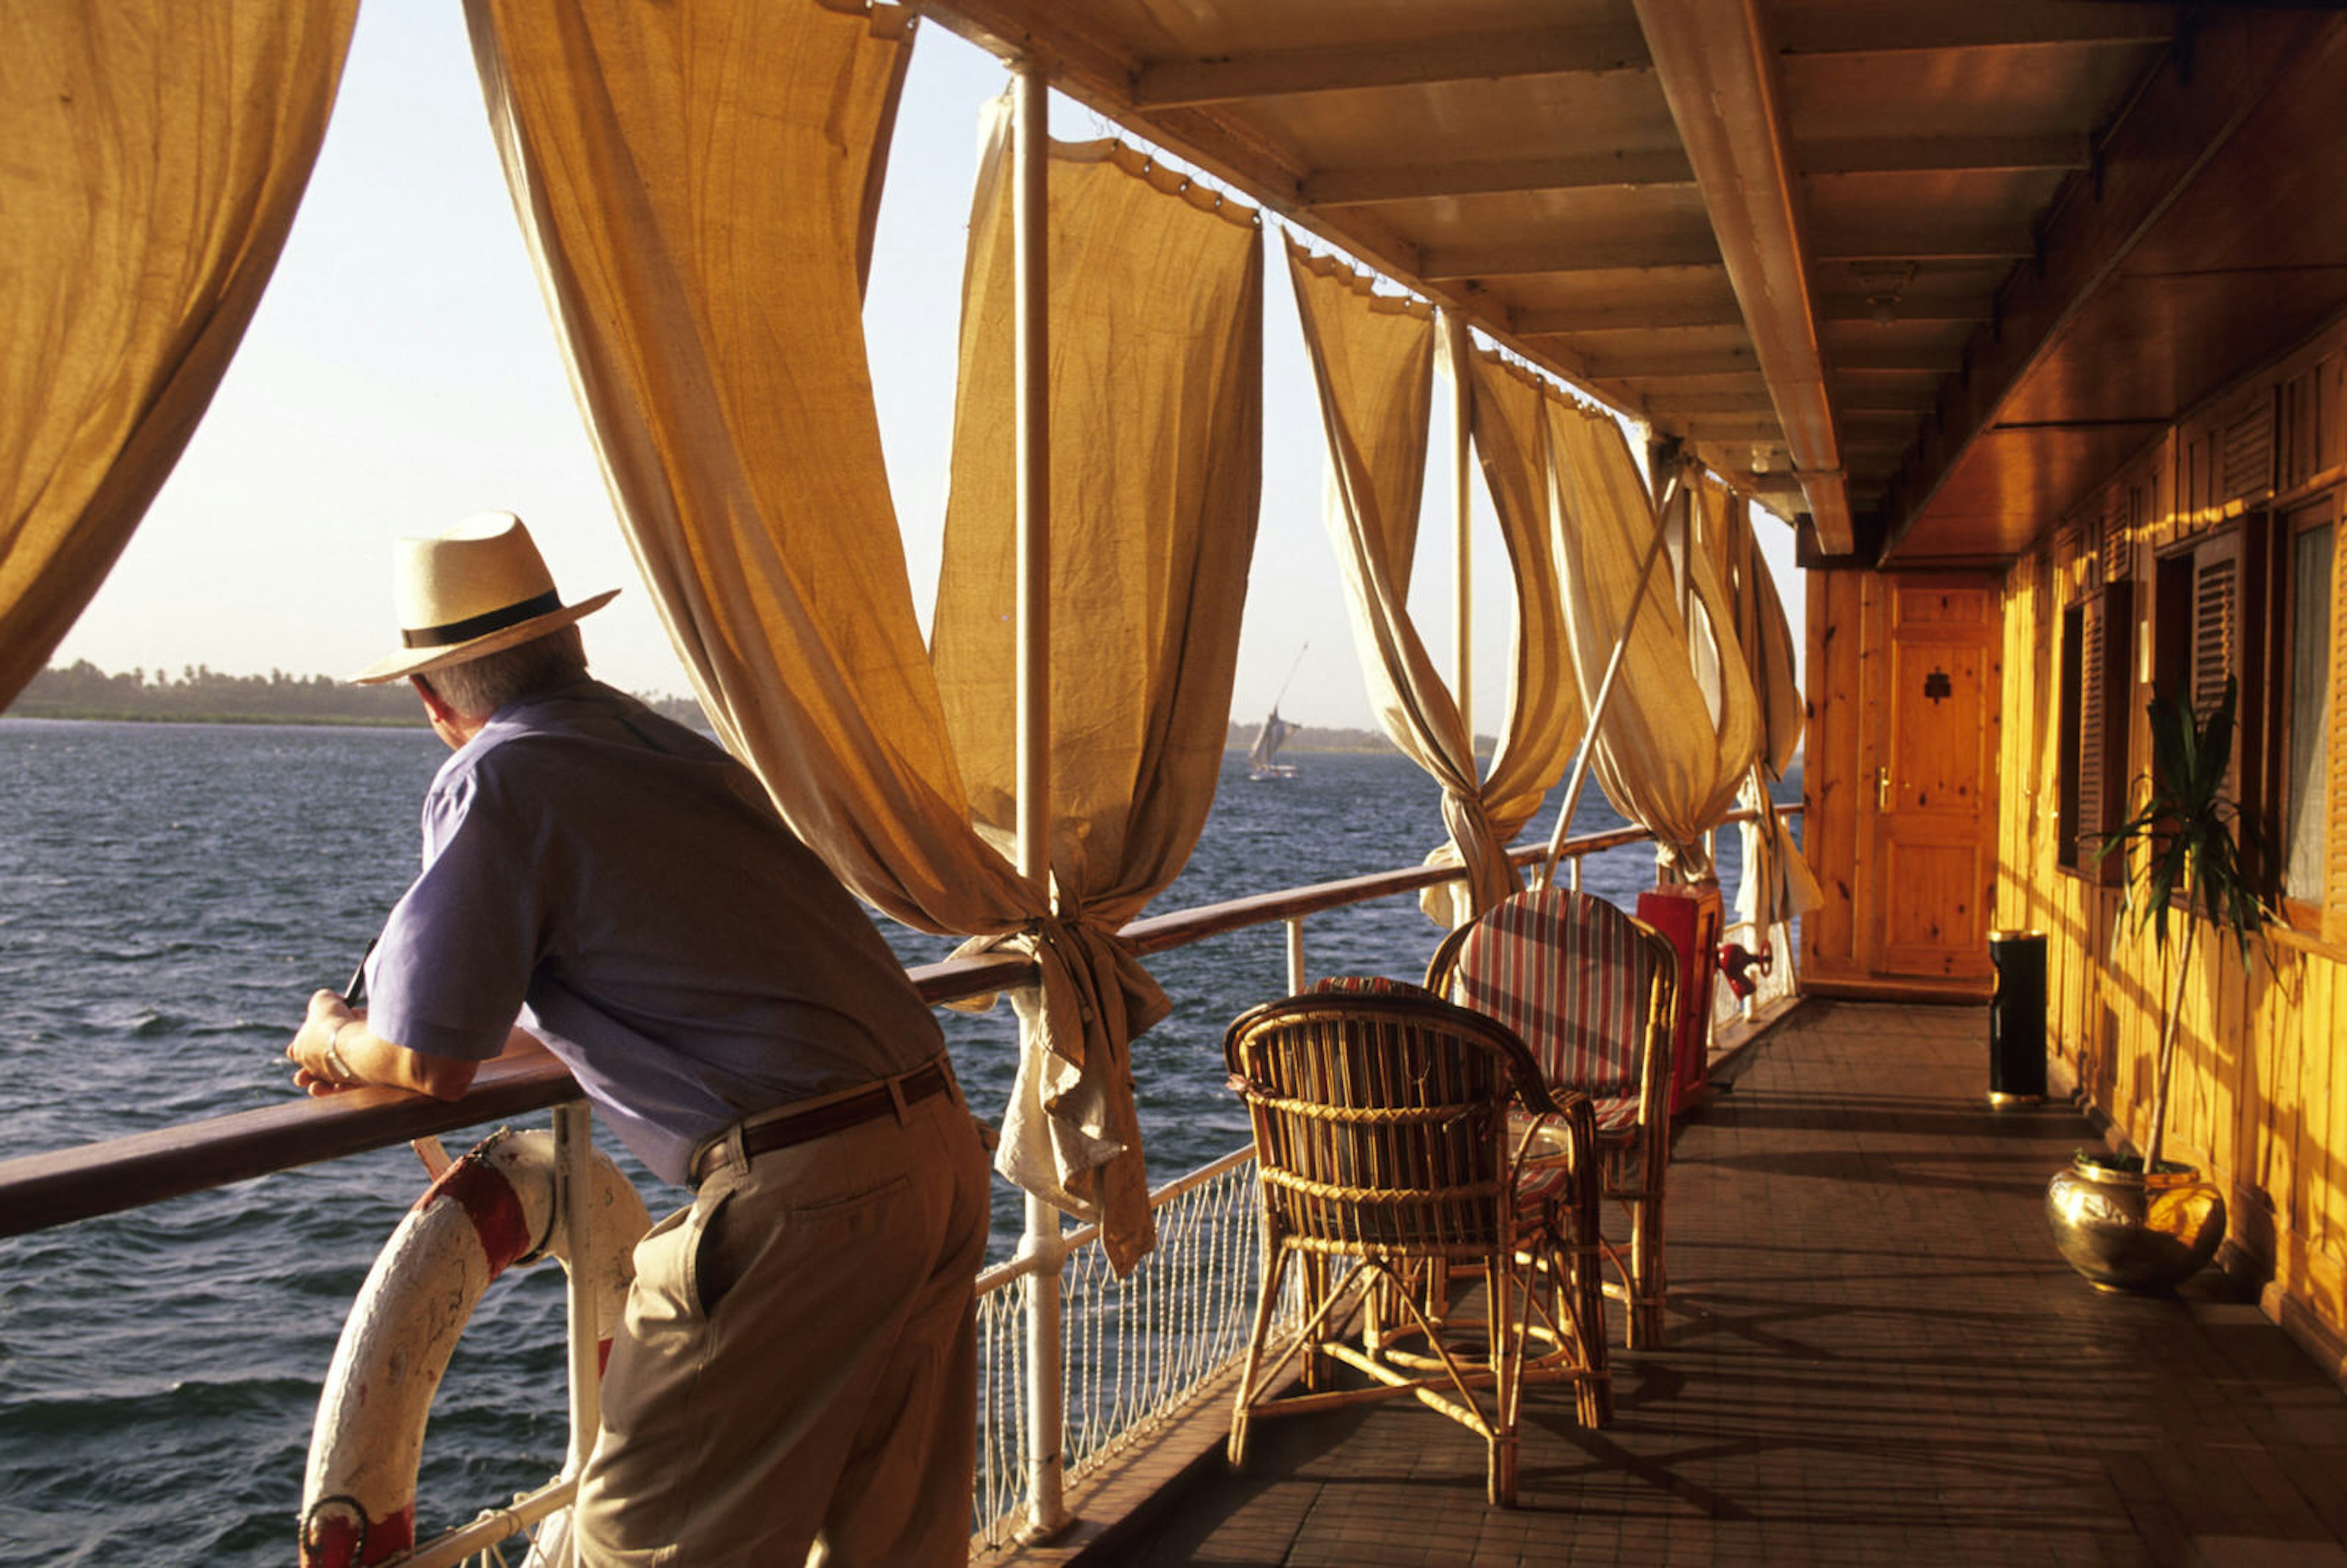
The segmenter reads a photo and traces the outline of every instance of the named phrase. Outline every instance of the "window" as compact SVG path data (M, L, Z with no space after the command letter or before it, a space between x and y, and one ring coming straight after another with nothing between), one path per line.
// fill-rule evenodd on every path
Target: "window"
M2245 738L2261 733L2264 661L2243 658L2242 626L2262 623L2257 606L2246 602L2260 579L2250 558L2261 564L2264 527L2232 528L2159 561L2157 568L2152 680L2154 699L2162 701L2179 692L2188 693L2195 717L2204 719L2221 700L2229 677L2239 681L2232 758L2228 767L2226 791L2246 813L2257 812L2257 767L2243 768ZM2247 752L2253 765L2259 749L2252 743Z
M2227 788L2263 840L2293 926L2317 929L2325 907L2343 902L2330 894L2328 857L2334 829L2330 784L2334 680L2333 581L2337 574L2335 497L2328 495L2280 514L2253 516L2239 526L2158 561L2155 589L2154 684L2157 693L2188 691L2196 713L2205 716L2220 700L2228 676L2239 681L2236 733Z
M2331 608L2335 544L2331 502L2327 497L2314 506L2299 509L2285 519L2288 547L2288 621L2281 700L2276 709L2284 729L2277 750L2282 765L2279 794L2283 892L2290 901L2312 906L2324 904L2328 815L2327 781L2332 710Z

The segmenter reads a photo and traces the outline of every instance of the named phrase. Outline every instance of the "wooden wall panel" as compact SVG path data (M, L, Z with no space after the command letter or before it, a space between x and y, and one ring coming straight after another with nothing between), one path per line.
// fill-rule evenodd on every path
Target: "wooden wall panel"
M2009 571L2003 613L2007 694L1996 884L2000 926L2031 926L2049 933L2049 1045L2122 1134L2139 1146L2148 1129L2152 1068L2172 958L2160 955L2118 895L2057 868L2059 665L2050 655L2074 589L2130 568L2140 584L2154 548L2208 531L2270 496L2277 506L2347 473L2347 331L2342 327L2186 420ZM2263 1305L2335 1371L2347 1368L2347 1073L2339 1061L2347 1049L2347 926L2333 919L2321 935L2287 934L2249 968L2203 927L2188 980L2168 1135L2175 1155L2198 1162L2227 1192L2232 1213L2231 1251L2255 1271L2271 1271ZM2148 749L2141 608L2133 626L2111 629L2135 647L2128 775L2140 771ZM2330 778L2334 815L2347 809L2347 709L2336 705L2347 670L2336 661ZM2347 652L2347 548L2338 551L2332 610L2335 641ZM2329 852L2347 862L2347 843L2335 835ZM2270 440L2270 459L2250 447Z
M1807 584L1809 695L1804 766L1803 844L1825 897L1825 905L1800 920L1803 973L1823 977L1854 974L1858 958L1851 893L1858 875L1856 834L1861 724L1859 663L1868 572L1828 570L1809 573Z

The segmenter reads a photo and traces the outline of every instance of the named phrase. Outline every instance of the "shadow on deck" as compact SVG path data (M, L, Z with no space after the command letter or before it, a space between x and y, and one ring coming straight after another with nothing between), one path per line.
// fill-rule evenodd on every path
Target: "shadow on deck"
M1660 1353L1615 1356L1617 1418L1601 1432L1578 1429L1566 1389L1535 1389L1525 1401L1519 1509L1485 1507L1481 1443L1433 1413L1403 1402L1259 1423L1245 1475L1212 1457L1088 1549L981 1561L1245 1564L2121 1563L2347 1567L2347 1396L2214 1271L2165 1301L2098 1296L2059 1261L2041 1214L2045 1181L2090 1133L2067 1106L1994 1112L1986 1106L1986 1009L1813 1002L1742 1057L1680 1132L1669 1183L1669 1340Z

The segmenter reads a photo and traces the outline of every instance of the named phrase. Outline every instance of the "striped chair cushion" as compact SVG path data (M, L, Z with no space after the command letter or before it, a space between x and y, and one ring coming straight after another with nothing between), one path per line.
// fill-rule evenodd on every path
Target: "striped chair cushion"
M1515 1189L1519 1215L1527 1220L1533 1218L1551 1201L1565 1201L1570 1194L1573 1171L1567 1166L1560 1163L1530 1168L1524 1172Z
M1509 1025L1526 1041L1552 1086L1581 1089L1593 1097L1601 1131L1625 1125L1635 1119L1646 1006L1654 979L1651 955L1631 917L1601 898L1563 888L1514 895L1483 915L1464 941L1458 962L1460 993L1468 1005Z
M1418 984L1378 976L1339 976L1321 979L1307 989L1307 994L1365 994L1411 997L1438 999L1431 991Z

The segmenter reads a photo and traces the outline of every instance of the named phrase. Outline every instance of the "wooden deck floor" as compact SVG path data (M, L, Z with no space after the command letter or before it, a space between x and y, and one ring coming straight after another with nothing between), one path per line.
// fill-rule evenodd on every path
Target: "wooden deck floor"
M2347 1568L2347 1395L2214 1271L2165 1301L2098 1296L2059 1262L2041 1218L2044 1183L2088 1132L2067 1108L1996 1112L1987 1109L1985 1010L1815 1002L1747 1054L1681 1133L1671 1174L1669 1342L1660 1353L1615 1357L1617 1418L1604 1431L1581 1431L1561 1390L1536 1390L1527 1400L1519 1510L1484 1506L1481 1443L1433 1413L1405 1403L1262 1423L1244 1476L1212 1460L1133 1529L1113 1534L1081 1560L1142 1564L2147 1563Z

